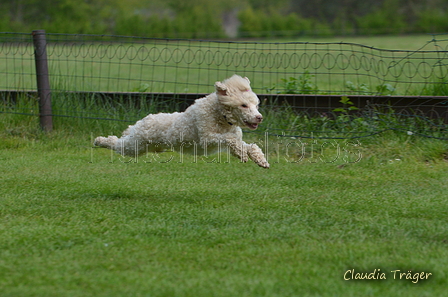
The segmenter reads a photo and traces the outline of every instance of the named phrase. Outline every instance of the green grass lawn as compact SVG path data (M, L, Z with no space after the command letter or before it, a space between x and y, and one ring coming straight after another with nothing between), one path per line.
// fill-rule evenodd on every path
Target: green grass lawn
M335 163L320 161L308 155L299 163L288 162L279 150L270 155L271 169L263 170L253 163L241 164L233 157L229 162L209 163L186 156L182 160L175 154L170 162L160 163L161 159L142 159L128 163L106 150L90 148L90 132L75 133L71 136L60 130L47 135L16 123L12 125L4 120L1 127L0 168L2 194L0 200L0 289L3 296L313 296L443 296L448 284L448 183L447 142L430 139L408 139L392 134L373 137L362 143L362 158L357 163L349 163L342 159ZM344 280L352 269L361 273L384 272L387 280ZM432 273L427 280L394 279L394 270L413 275L418 272Z
M185 93L209 93L213 91L213 84L236 73L251 78L253 89L258 93L291 92L283 80L298 79L292 91L298 93L342 94L445 95L436 87L446 82L448 72L446 66L446 40L431 42L433 35L365 37L338 37L311 39L233 42L122 39L118 41L102 40L90 40L88 36L75 42L50 42L57 37L49 35L49 44L47 48L49 70L52 89L66 91L154 92ZM4 43L0 49L0 89L24 90L35 89L35 66L32 43L25 43L20 45Z

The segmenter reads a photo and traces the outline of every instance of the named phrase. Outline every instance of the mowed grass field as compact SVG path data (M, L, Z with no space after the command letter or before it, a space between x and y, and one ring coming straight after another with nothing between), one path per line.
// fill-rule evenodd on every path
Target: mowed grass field
M59 36L49 36L47 50L51 87L56 90L74 91L211 93L215 81L220 81L236 73L251 78L253 89L258 93L291 92L283 80L297 79L294 92L316 92L322 94L374 94L378 93L402 95L427 95L431 86L445 81L448 74L446 63L446 43L441 36L437 42L431 35L372 37L349 37L285 40L269 42L244 41L232 42L159 40L123 38L115 39L87 36L83 39L77 36L70 40L58 40ZM0 47L0 89L35 89L34 51L31 43L2 43Z
M265 170L250 162L244 164L225 154L203 158L170 153L143 156L137 159L123 158L109 151L90 147L94 136L122 133L128 123L60 117L55 117L55 131L45 134L38 131L38 117L4 113L0 117L0 219L0 296L334 296L444 296L448 283L448 160L448 141L421 137L398 131L389 131L356 141L272 137L266 149L272 168ZM324 84L316 74L310 82L323 89L343 90L345 81L352 80L355 85L364 84L365 70L348 70L340 77L325 69L327 64L317 65L318 57L305 56L308 67L282 68L279 53L287 51L292 58L294 49L281 44L268 45L259 52L272 59L262 65L250 54L254 49L251 44L243 47L202 42L192 45L180 42L176 44L137 45L82 46L78 43L51 49L50 69L53 88L62 90L117 91L212 92L214 82L235 73L249 76L256 91L275 85L291 74L298 75L313 67L325 75ZM27 54L27 48L17 47L10 51L0 50L0 88L34 89L34 62ZM417 50L433 37L425 35L342 40L379 48ZM263 135L246 133L245 139L265 145ZM35 109L35 103L26 101L17 103L17 108ZM284 121L288 115L277 114L268 121ZM344 67L350 53L334 61ZM90 102L88 109L107 109ZM319 42L337 42L341 40L320 38ZM378 82L372 81L368 88L374 88ZM186 63L175 60L182 56ZM372 54L370 49L360 55ZM143 110L128 110L129 114Z
M106 150L91 148L91 138L100 134L95 121L90 124L91 129L66 126L46 135L37 130L37 118L3 114L0 120L0 169L2 194L0 200L0 286L1 296L288 296L444 296L448 283L448 169L446 141L390 134L384 134L361 141L356 159L343 155L334 162L326 162L319 149L294 164L284 150L271 151L269 171L222 155L219 162L170 153L137 159L124 159ZM362 275L375 279L359 280Z

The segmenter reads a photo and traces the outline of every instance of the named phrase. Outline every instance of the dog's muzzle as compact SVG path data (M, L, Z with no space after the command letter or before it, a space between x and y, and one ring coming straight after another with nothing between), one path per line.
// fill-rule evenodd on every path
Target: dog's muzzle
M251 122L245 120L244 122L247 127L252 130L253 130L257 129L259 124L262 123L263 119L264 118L260 115L255 118L255 121Z

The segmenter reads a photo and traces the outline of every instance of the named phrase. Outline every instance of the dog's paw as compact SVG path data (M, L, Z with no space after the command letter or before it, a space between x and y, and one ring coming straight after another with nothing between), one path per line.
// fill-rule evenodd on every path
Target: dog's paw
M271 168L270 167L270 164L266 161L257 163L260 167L267 169Z
M97 146L101 147L104 142L104 140L107 138L103 137L99 137L95 138L95 139L93 143L93 146Z
M93 145L97 147L110 148L111 148L114 146L118 139L116 136L103 137L99 136L101 137L98 137L94 140Z

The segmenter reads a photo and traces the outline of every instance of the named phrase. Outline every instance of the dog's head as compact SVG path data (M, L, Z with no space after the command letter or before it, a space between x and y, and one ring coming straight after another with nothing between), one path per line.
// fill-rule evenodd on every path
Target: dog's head
M262 122L263 118L258 109L259 103L259 99L255 93L251 90L249 78L235 75L233 76L221 82L216 82L215 85L217 97L219 102L223 108L223 115L228 122L232 124L235 124L241 127L246 127L252 130L257 129L259 124Z

